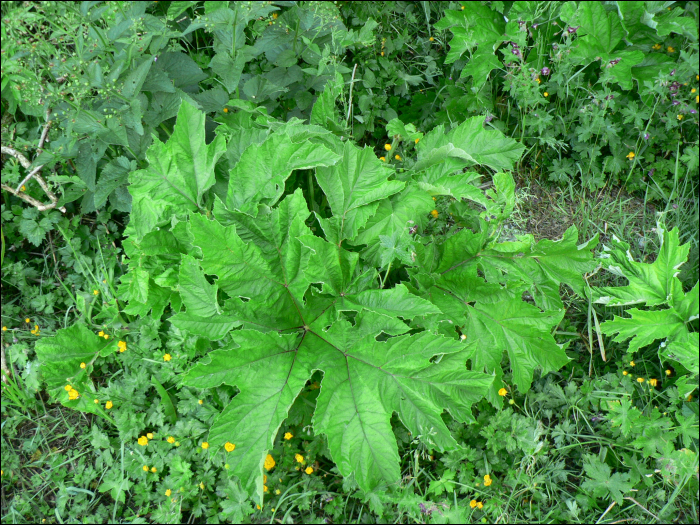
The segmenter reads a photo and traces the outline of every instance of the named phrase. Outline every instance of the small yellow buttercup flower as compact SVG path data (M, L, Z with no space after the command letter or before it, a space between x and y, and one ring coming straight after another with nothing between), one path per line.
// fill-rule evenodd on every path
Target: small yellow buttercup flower
M281 490L280 489L276 489L275 492L276 496L277 495L281 494Z
M460 336L460 340L464 341L464 340L468 339L467 338L466 334L461 334Z
M466 8L463 6L462 5L461 10L464 10Z
M699 103L700 101L700 95L696 95L696 103Z
M98 334L99 337L103 337L105 335L104 331L100 331Z
M199 485L200 489L204 490L205 488L205 486L203 482L202 483L201 481Z
M266 484L267 482L267 475L263 475L263 483Z
M548 92L544 92L543 95L544 97L548 97Z
M3 326L2 329L3 332L7 331L7 327L5 326Z
M695 93L696 92L696 88L692 88L691 91L691 93Z
M483 503L481 502L477 502L477 507L478 509L482 509L483 507Z
M652 48L652 49L657 50L662 48L662 45L659 43L655 44Z
M224 447L227 452L231 452L235 450L236 445L230 442L226 442L224 446Z
M69 396L69 400L74 400L78 398L79 396L78 390L72 389L68 392Z
M629 366L633 367L635 366L635 362L634 361L630 361Z
M105 408L109 410L110 409L114 406L113 405L112 401L107 401L105 405Z
M107 334L106 333L103 337L105 338L103 339L107 339L105 340L109 339L110 336Z
M25 318L25 323L30 323L30 318Z
M507 394L507 390L504 388L500 388L498 392L499 396L506 396Z
M641 384L642 383L646 380L645 379L641 377L638 377L637 380L637 382Z
M625 376L629 374L628 373L625 369L625 371L623 371L623 375Z
M142 467L144 472L148 472L149 468L147 465L145 465Z
M384 148L385 148L386 151L390 151L391 149L391 144L385 144Z
M171 355L169 353L165 353L163 357L164 361L167 362L171 360Z
M118 344L119 352L122 353L127 350L127 345L125 341L119 341Z
M224 108L223 111L224 113L228 113L229 109L228 111L228 108Z
M675 50L672 46L669 46L668 45L667 50L669 53L673 53Z
M268 453L264 462L264 468L269 471L270 470L276 465L274 458L269 454Z
M147 446L148 444L148 439L146 436L142 436L138 438L138 444L142 446Z
M287 440L289 440L293 438L293 436L290 432L286 432L284 435L284 439Z
M386 162L386 158L382 156L383 157L378 158L383 162Z
M382 57L386 54L385 53L384 51L380 51L382 52L380 53Z
M489 486L492 484L492 480L489 474L486 474L484 477L484 486Z
M437 210L433 209L430 213L431 214L433 218L437 218L439 214Z
M540 78L536 78L537 83L539 84L541 83L541 79Z
M429 40L431 42L435 41L434 40L434 37L430 37Z
M261 510L261 508L259 504L256 504L256 506L257 510Z
M301 454L297 453L295 455L295 459L297 462L302 464L305 463L304 457Z
M165 494L166 497L170 497L172 493L171 489L167 489L164 494Z
M201 399L199 399L198 402L199 405L202 405L203 404L203 400Z
M395 157L395 159L400 161L401 159L400 155L396 154Z
M99 404L99 400L98 399L94 399L94 403L97 404Z
M154 434L152 433L147 433L146 435L148 439L152 439L154 438Z
M156 473L157 472L157 468L155 467L151 467L150 471L153 473Z
M175 438L171 436L169 436L166 440L167 442L171 444L175 443Z
M277 19L278 17L278 13L273 13L272 17L274 18L272 19Z
M416 145L419 141L420 139L420 138L416 138L414 142L415 142Z
M94 291L93 289L93 295L99 295L99 291L95 289Z
M312 474L314 471L314 469L310 466L305 469L305 473L308 475Z
M677 115L677 118L679 121L683 119L684 118L683 115L679 115L681 114Z
M81 364L80 362L80 367L81 369L85 369L86 367L86 363L82 362Z
M665 372L666 375L669 376L673 373L672 372L670 369L666 369Z
M26 191L26 186L24 185L23 184L20 190L21 191Z
M652 378L648 380L650 381L649 382L652 387L656 387L658 383L657 379L653 378Z
M207 443L206 441L201 443L201 447L205 450L209 448L209 446L208 441Z
M477 505L477 501L475 500L471 500L470 502L470 506L471 508L475 508Z
M70 385L66 385L64 388L65 391L69 391L74 388Z

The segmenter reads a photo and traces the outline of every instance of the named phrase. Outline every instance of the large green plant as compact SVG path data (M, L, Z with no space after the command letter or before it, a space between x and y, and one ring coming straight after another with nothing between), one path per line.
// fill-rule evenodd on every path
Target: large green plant
M119 291L128 303L125 314L163 318L179 329L202 338L209 350L191 358L181 384L207 390L226 384L239 391L215 419L207 440L211 451L226 455L226 462L248 492L263 497L263 462L296 397L316 372L322 373L313 422L314 431L327 435L330 453L343 476L353 475L364 490L400 482L398 450L390 421L395 412L410 432L443 451L457 446L440 414L447 409L457 420L472 421L471 405L485 396L496 405L504 366L510 366L518 389L528 391L537 367L544 373L559 369L569 359L551 335L565 313L558 291L562 282L582 293L581 273L594 267L591 251L596 240L578 246L575 227L557 242L524 236L514 242L497 242L501 224L514 208L514 183L508 172L524 148L473 118L447 132L440 128L418 139L415 161L406 161L401 169L381 161L370 148L360 148L317 125L276 121L255 107L240 103L241 111L224 117L211 144L204 143L204 114L183 101L172 137L164 144L155 138L147 154L148 166L129 175L133 206L124 244L130 266ZM69 407L106 415L92 400L95 389L91 374L106 356L119 350L117 342L103 339L82 325L76 325L36 344L50 392ZM448 236L423 234L435 226L434 194L458 197ZM394 146L405 140L416 143L412 126L391 122ZM481 177L473 168L493 167L493 188L483 193L474 185ZM322 99L314 110L322 123L338 117Z

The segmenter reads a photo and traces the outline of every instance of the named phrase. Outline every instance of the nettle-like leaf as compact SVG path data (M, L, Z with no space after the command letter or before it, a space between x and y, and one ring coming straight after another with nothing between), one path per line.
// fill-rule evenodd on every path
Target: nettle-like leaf
M679 363L695 376L699 373L697 356L699 347L698 332L690 330L689 324L699 317L698 282L690 292L685 293L678 277L682 265L688 261L689 245L680 245L677 228L668 231L662 223L657 223L656 229L661 245L658 256L652 264L634 262L627 244L614 237L612 248L605 246L604 263L606 270L628 280L628 286L593 288L592 295L594 302L611 306L639 304L663 308L651 310L631 309L627 311L630 317L614 316L613 320L601 323L601 331L607 335L615 335L614 342L623 342L629 339L628 351L632 353L658 340L663 340L659 346L659 354L662 359L668 359Z

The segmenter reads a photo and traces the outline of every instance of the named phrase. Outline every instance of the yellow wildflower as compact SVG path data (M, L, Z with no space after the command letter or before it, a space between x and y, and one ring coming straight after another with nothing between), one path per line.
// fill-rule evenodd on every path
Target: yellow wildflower
M104 334L103 338L107 340L108 339L109 339L110 336L108 334Z
M385 148L386 151L390 151L391 149L391 144L385 144L384 148Z
M208 441L207 443L206 441L201 443L201 447L205 450L209 448L209 446Z
M438 218L439 212L435 209L430 212L433 218Z
M700 101L700 95L696 95L696 103L699 103Z
M691 91L691 93L695 93L696 92L696 88L692 88Z
M484 486L489 486L492 484L492 480L489 474L486 474L484 477Z
M148 472L149 468L147 465L145 465L142 467L144 472Z
M293 436L290 432L286 432L284 435L284 439L287 440L289 440L293 438Z
M119 341L118 344L119 352L122 353L127 350L127 345L125 341Z
M202 405L203 404L203 400L201 399L199 399L198 402L199 405Z
M382 156L383 157L378 158L383 162L386 162L386 158Z
M297 453L295 455L295 459L297 462L302 464L305 463L304 457L301 454Z
M258 510L262 509L261 508L259 504L256 504L257 511Z
M156 473L157 472L157 468L155 467L151 467L151 469L150 469L152 473Z
M475 508L477 505L477 501L475 500L471 500L470 502L470 506L471 508Z
M264 468L269 471L270 470L275 467L276 464L274 458L269 454L268 453L264 462Z
M314 469L310 466L305 469L305 473L308 475L312 474L314 471Z
M30 323L30 318L25 318L25 323Z
M653 378L652 378L648 380L650 381L649 382L652 387L656 387L658 383L657 379Z
M280 489L276 489L275 492L276 495L278 495L282 492L281 491Z
M226 442L224 446L224 447L227 452L231 452L235 450L236 445L232 443L228 442Z
M148 439L152 439L154 438L154 434L152 433L147 433L146 435Z
M461 10L464 10L466 8L463 6L462 5Z
M669 53L673 53L675 50L672 46L669 46L668 45L667 50Z
M274 18L272 19L277 19L278 17L278 13L273 13L272 17Z
M93 289L93 295L97 296L98 294L99 296L99 291L95 289L94 291Z
M638 377L637 380L637 382L641 384L642 383L646 380L645 379L641 377Z
M668 376L669 376L673 373L672 372L670 369L666 369L668 370L665 370L665 374Z
M657 50L662 48L662 45L659 43L655 44L652 48L652 49Z
M504 388L500 388L498 392L499 396L506 396L507 394L507 390Z
M681 114L677 115L677 118L679 121L683 119L684 118L683 115L679 115Z
M692 401L692 394L691 394L689 395L688 396L686 400L689 402Z
M625 376L629 374L628 373L625 369L625 371L623 371L623 375Z
M202 483L201 481L199 485L200 489L204 490L205 488L205 486L203 482Z
M267 482L267 475L263 475L263 483L266 484Z
M229 112L228 108L224 108L223 111L224 113L228 113Z
M110 409L113 407L113 403L111 401L107 401L105 405L105 408L109 410Z
M167 442L171 444L175 443L175 438L171 436L169 436L166 440Z
M26 191L26 187L27 186L23 185L22 184L21 191Z
M3 332L7 331L7 327L5 326L3 326L2 329Z
M267 485L265 485L264 484L263 489L266 494L268 492L268 488Z
M74 388L70 385L66 385L64 388L64 390L69 391Z
M163 357L164 361L167 362L171 360L171 355L169 353L165 353Z
M544 97L548 97L548 92L544 92L543 95Z
M87 368L86 367L86 363L82 362L80 364L80 368L83 369Z
M145 436L141 436L137 441L139 445L143 446L147 446L148 444L148 438Z
M432 38L431 36L429 39L430 42L433 42L434 40L433 36Z
M461 334L460 336L460 340L464 341L464 340L468 339L467 338L466 334ZM503 395L505 395L504 393Z
M171 489L167 489L165 492L166 497L170 497L172 493Z
M103 337L105 335L104 332L105 331L100 331L98 334L99 337Z
M540 78L536 78L537 83L539 84L541 83L541 79Z
M98 399L94 399L94 403L97 404L99 404L99 400Z
M79 396L78 390L72 389L68 392L69 398L69 400L74 400L78 398Z
M420 139L420 138L416 138L414 142L415 142L416 145L419 141Z
M481 502L477 502L477 507L478 509L482 509L483 507L483 503Z
M629 366L633 367L635 366L635 362L634 361L630 361Z

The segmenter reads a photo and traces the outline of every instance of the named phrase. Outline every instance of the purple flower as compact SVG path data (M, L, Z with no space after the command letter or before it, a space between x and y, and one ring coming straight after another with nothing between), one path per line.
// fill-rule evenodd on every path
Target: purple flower
M547 67L543 67L541 70L541 75L546 76L548 76L550 73L550 69Z
M643 136L644 140L648 140L650 136L651 135L647 132L645 132Z
M653 168L648 172L648 176L651 177L652 177L655 171L655 169Z
M568 28L567 26L567 32L570 34L574 34L580 26L573 27L569 26Z
M484 123L488 123L492 121L494 117L494 116L490 114L485 117Z
M557 50L558 49L558 45L555 43L553 43L552 46L553 50Z
M673 107L674 106L680 105L680 101L676 100L673 100L672 103Z
M430 514L430 512L425 506L423 503L419 503L419 505L421 513L426 514Z
M670 72L670 76L674 76L676 72L676 69L674 69Z
M607 96L606 95L605 100L611 100L615 97L613 96L615 95L611 94Z
M692 114L697 114L697 111L695 109L691 109L688 111Z

